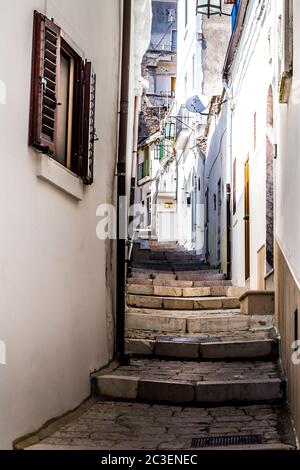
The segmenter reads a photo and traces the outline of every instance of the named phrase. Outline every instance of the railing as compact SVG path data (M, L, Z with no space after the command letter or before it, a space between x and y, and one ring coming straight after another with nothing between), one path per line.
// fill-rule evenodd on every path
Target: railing
M150 160L145 160L144 162L138 165L138 181L140 181L145 178L148 177L150 177Z

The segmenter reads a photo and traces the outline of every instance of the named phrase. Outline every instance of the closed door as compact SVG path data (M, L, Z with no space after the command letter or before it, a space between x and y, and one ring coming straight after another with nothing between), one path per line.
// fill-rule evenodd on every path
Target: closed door
M245 184L244 197L245 201L244 206L244 223L245 245L245 280L249 279L250 275L250 193L249 170L249 159L248 157L245 166L244 174Z

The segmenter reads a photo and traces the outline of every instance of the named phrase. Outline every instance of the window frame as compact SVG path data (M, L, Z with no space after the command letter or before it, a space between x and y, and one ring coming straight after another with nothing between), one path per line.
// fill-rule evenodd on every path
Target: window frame
M32 58L30 111L29 130L29 145L40 152L49 156L55 161L82 179L83 183L87 185L92 184L94 177L94 144L96 140L95 119L96 87L96 75L93 69L92 63L84 59L74 48L62 33L62 29L44 15L34 10ZM66 152L64 164L58 159L57 148L57 137L59 96L61 55L66 56L73 64L73 79L69 78L69 83L72 87L69 91L69 98L73 99L68 105L67 115L66 144ZM43 126L48 132L49 136L43 134Z
M68 163L68 156L66 153L66 161L64 165L69 170L77 175L80 175L80 159L79 152L80 154L81 129L82 111L83 113L82 104L83 71L83 59L67 41L62 36L61 41L60 54L66 55L70 59L74 61L73 90L72 111L70 116L70 108L68 111L68 119L69 127L67 133L67 140L69 140L70 126L71 123L71 151L70 160ZM53 159L57 161L57 156L54 154ZM69 91L69 98L70 96L70 89Z

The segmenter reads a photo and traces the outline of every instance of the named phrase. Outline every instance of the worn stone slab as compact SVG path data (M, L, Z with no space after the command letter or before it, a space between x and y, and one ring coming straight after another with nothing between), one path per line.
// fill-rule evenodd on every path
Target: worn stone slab
M263 437L264 442L263 446L249 446L247 450L257 450L263 448L271 450L282 449L295 449L295 441L291 420L288 409L284 406L273 405L233 406L207 408L199 407L188 407L179 405L149 404L118 401L99 401L93 403L78 416L74 417L65 424L65 418L57 421L18 445L17 449L23 449L29 446L29 450L83 450L87 449L96 450L119 449L123 450L146 449L171 450L190 449L192 437L207 437L213 435L222 435L235 426L236 433L242 435L256 433L257 423L263 418L263 426L259 428L259 432ZM110 426L101 426L104 421ZM219 418L223 418L224 422L218 422ZM241 450L245 450L245 446L241 446ZM280 433L276 429L283 429ZM209 450L218 450L214 447Z
M182 298L181 299L177 299L171 298L173 299L168 299L164 298L163 301L163 308L167 310L169 309L172 310L193 310L194 306L194 301L190 299L186 299Z
M158 296L173 297L181 297L182 295L182 289L178 287L160 286L154 286L154 295Z
M264 291L248 291L240 297L241 310L244 314L251 315L274 315L275 311L275 296L274 292Z
M222 299L220 298L202 298L204 299L200 299L194 300L194 309L197 310L211 310L209 309L215 310L222 309Z
M213 280L207 281L203 280L201 281L193 281L194 288L195 287L211 287L215 286L215 287L219 286L223 286L228 287L232 285L231 281L223 280Z
M222 298L222 308L227 309L236 309L240 308L240 303L238 298L233 298L227 297L229 298Z
M162 401L176 403L186 403L194 401L195 397L195 386L191 384L185 383L180 383L169 381L165 381L163 382L151 380L145 380L143 379L139 382L138 397L140 400L151 401Z
M176 280L176 275L171 273L166 273L152 272L153 278L156 280Z
M155 309L155 308L159 309L162 308L162 303L163 305L162 299L161 297L147 296L134 295L128 294L126 298L127 298L127 304L128 306L146 308L151 308Z
M114 398L137 399L138 393L138 388L139 378L131 376L123 376L110 374L97 377L97 383L98 391L100 395L106 396Z
M200 345L200 356L202 359L213 360L218 360L241 358L257 358L267 358L272 356L273 344L273 340L262 340L260 341L223 342L217 343L208 343Z
M210 295L214 297L223 297L228 295L228 287L226 286L212 286L210 289Z
M211 295L211 288L207 287L194 287L192 288L184 288L182 289L182 293L183 297L206 297Z
M127 286L127 294L140 295L153 296L154 294L154 288L152 285L148 285L142 284L141 285L137 284L132 284Z
M125 346L126 352L127 354L144 355L150 355L154 354L155 345L155 341L151 340L137 339L126 339L125 342Z
M228 294L226 294L230 297L235 297L240 298L248 289L245 287L230 286L228 289Z
M187 319L187 332L192 334L199 333L209 333L211 334L219 332L230 332L237 330L241 331L245 331L249 329L249 317L240 315L220 315L208 317L210 316L198 318L191 318Z
M183 334L186 330L186 318L176 318L166 316L154 315L137 314L133 313L126 313L126 328L129 329L145 330L160 331Z
M172 279L173 280L155 279L153 281L153 285L156 286L176 287L183 288L189 287L193 287L193 281L180 281Z
M184 273L178 272L177 275L177 279L180 280L188 280L201 281L220 280L224 280L224 276L220 274L200 273L194 273L191 271L188 273Z
M153 280L151 279L143 279L137 278L131 277L133 278L127 278L127 284L130 285L132 284L137 285L143 285L152 286L153 284Z
M196 386L196 400L199 402L206 403L210 402L214 403L237 402L253 402L278 400L283 399L282 384L281 380L278 378L273 379L263 380L256 379L246 380L240 380L228 382L223 381L207 382L198 382Z
M252 315L253 316L249 316L250 320L250 327L255 330L256 329L272 329L274 325L274 316L272 315L273 316Z
M184 358L195 359L199 359L199 349L200 345L195 343L177 343L162 341L156 341L155 348L155 355L163 357Z

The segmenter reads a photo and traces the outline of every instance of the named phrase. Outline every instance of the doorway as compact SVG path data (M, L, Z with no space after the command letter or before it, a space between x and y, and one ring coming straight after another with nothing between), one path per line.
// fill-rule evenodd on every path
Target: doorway
M249 155L245 163L244 174L244 227L245 241L245 278L247 281L250 277L250 187L249 174L250 176L249 167Z

